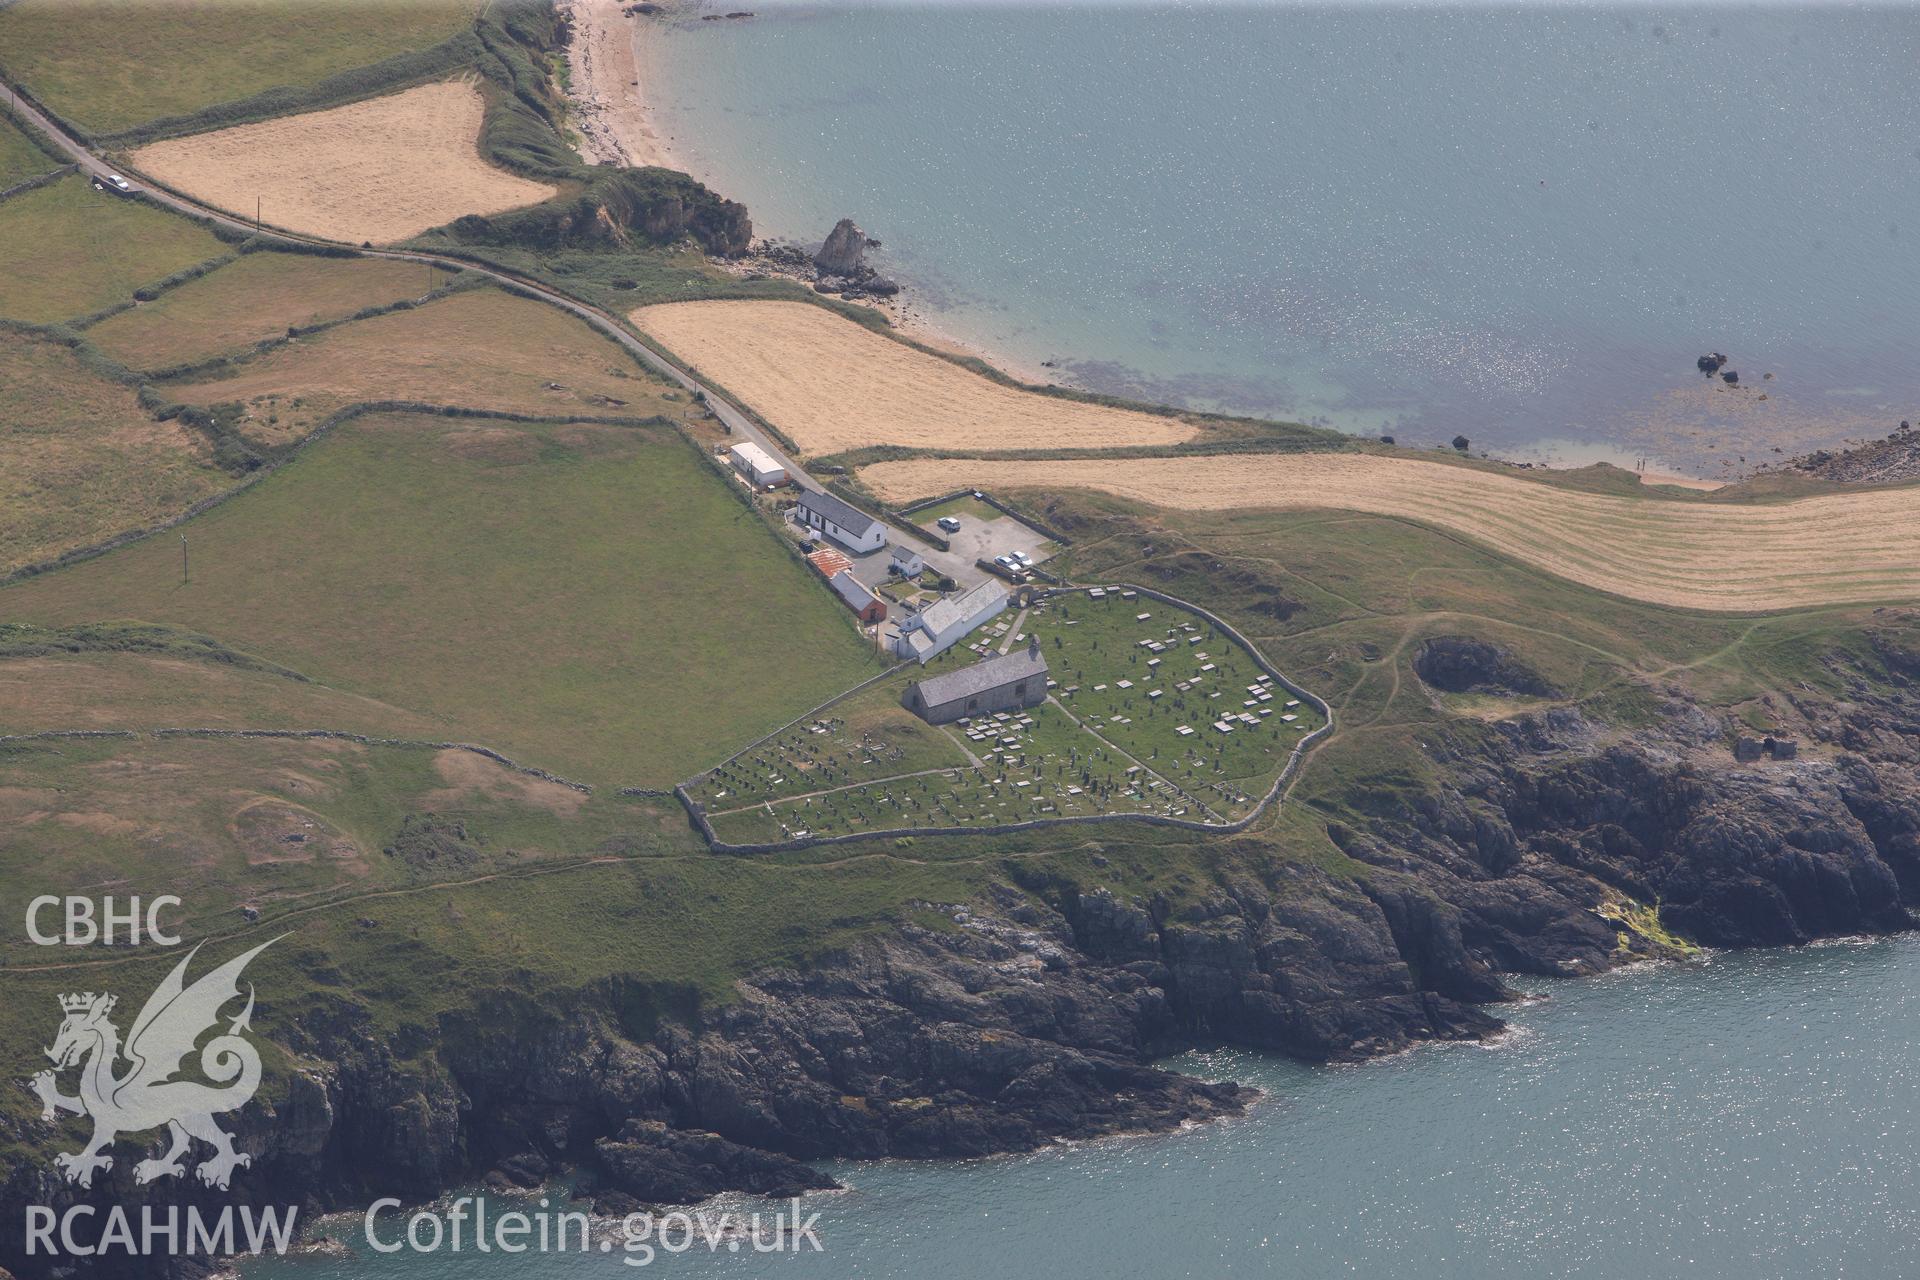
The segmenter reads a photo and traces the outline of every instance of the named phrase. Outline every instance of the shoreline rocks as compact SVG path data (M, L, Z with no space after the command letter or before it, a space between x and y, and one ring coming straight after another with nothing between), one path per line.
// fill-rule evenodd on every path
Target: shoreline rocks
M352 1208L382 1194L422 1200L476 1179L518 1188L578 1168L604 1211L745 1189L780 1195L833 1185L811 1162L834 1158L979 1156L1116 1133L1165 1131L1242 1112L1256 1093L1159 1069L1161 1054L1221 1042L1317 1061L1355 1061L1429 1041L1485 1038L1499 1031L1506 974L1583 975L1672 951L1634 925L1634 904L1657 904L1665 925L1708 946L1757 946L1913 928L1920 897L1920 753L1906 727L1920 722L1920 662L1906 613L1873 631L1874 665L1838 650L1827 660L1844 695L1778 706L1781 730L1803 740L1800 758L1737 766L1725 757L1734 725L1671 689L1657 691L1651 723L1625 732L1563 707L1492 724L1435 729L1426 748L1436 780L1327 831L1360 873L1338 876L1308 860L1222 856L1216 877L1178 899L1116 894L1094 870L1068 877L1042 863L1008 860L1003 883L968 904L931 904L954 928L902 924L797 970L770 968L743 979L720 1007L633 977L608 978L555 1001L476 990L473 1006L400 1033L376 1026L360 1003L315 991L285 1016L284 1046L301 1066L279 1099L246 1112L239 1137L256 1161L234 1184L238 1201ZM133 1185L129 1165L88 1193L28 1161L6 1171L0 1223L0 1266L23 1261L20 1204L191 1203L201 1192L188 1184ZM1469 686L1505 670L1496 647L1469 635L1447 637L1428 670L1462 664ZM184 1276L160 1265L116 1275ZM44 1138L30 1123L14 1139Z
M865 252L869 245L869 237L849 218L842 218L830 231L819 250L813 256L812 262L824 276L835 276L859 279L872 272L865 262Z

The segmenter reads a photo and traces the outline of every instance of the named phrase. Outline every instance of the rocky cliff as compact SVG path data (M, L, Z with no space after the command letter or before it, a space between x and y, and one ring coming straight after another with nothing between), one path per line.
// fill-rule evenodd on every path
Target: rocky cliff
M261 1154L236 1186L254 1199L340 1206L386 1194L423 1198L466 1179L528 1186L567 1166L606 1213L738 1188L783 1195L832 1183L808 1162L834 1157L969 1156L1231 1115L1252 1101L1246 1090L1160 1071L1152 1060L1188 1044L1225 1041L1317 1060L1346 1060L1496 1030L1508 974L1580 974L1675 950L1667 928L1710 946L1775 945L1912 927L1920 900L1919 655L1895 627L1874 638L1885 677L1873 683L1847 668L1848 698L1803 706L1816 746L1797 760L1735 766L1721 718L1675 696L1658 707L1653 723L1623 732L1568 709L1437 735L1428 748L1445 781L1331 833L1359 873L1341 876L1252 844L1224 848L1216 881L1178 907L1046 873L1022 873L975 903L941 906L938 925L906 925L808 968L757 973L724 1008L674 1015L674 994L620 986L585 989L568 1008L523 1008L497 994L477 1013L400 1042L382 1037L346 1007L301 1018L287 1047L307 1062L282 1100L252 1116L243 1146ZM60 1203L73 1193L37 1167L16 1166L4 1184L7 1204ZM124 1160L91 1201L131 1203L157 1189L134 1187ZM19 1266L18 1211L0 1216L0 1264ZM1441 669L1486 665L1454 648Z
M745 206L720 196L686 174L656 168L602 171L572 198L559 198L522 210L490 216L466 215L450 225L455 238L470 244L508 244L544 250L639 245L668 246L690 236L708 254L734 258L746 252L752 240L752 225Z

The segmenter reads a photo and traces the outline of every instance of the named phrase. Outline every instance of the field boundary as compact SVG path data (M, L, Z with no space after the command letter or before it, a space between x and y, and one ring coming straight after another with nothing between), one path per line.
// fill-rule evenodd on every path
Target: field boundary
M50 171L24 180L0 191L0 201L52 184L79 170L78 163L68 163L57 167Z
M156 118L111 133L86 129L56 110L22 84L11 69L0 63L0 75L16 87L19 97L71 135L101 150L130 148L163 139L208 131L285 115L302 114L352 102L473 65L487 52L475 34L476 23L429 48L401 53L364 66L337 72L307 87L280 86L183 115Z
M39 741L72 740L135 739L139 736L137 732L129 730L47 730L29 733L0 736L0 747Z
M338 740L369 746L409 749L458 750L482 756L520 774L563 786L589 796L595 789L589 784L574 781L533 766L523 765L487 746L463 742L381 738L345 731L322 729L227 729L204 727L164 727L145 730L47 730L24 734L0 736L0 746L52 740L137 740L143 737L159 740L186 738L205 740ZM665 795L661 792L635 793Z
M136 372L145 380L152 383L168 383L189 380L241 367L295 341L350 324L404 311L420 309L456 293L495 286L489 280L460 271L451 281L415 298L404 298L363 308L352 314L303 326L289 326L287 333L273 335L224 354ZM165 289L192 282L182 279L174 284L163 283ZM241 256L237 254L220 266L230 265Z
M211 274L239 260L242 254L237 248L189 266L151 283L138 286L127 296L98 311L63 322L63 326L77 332L82 332L112 317L133 309L140 304L156 301L167 292Z
M1324 723L1297 742L1269 789L1247 815L1231 822L1208 823L1156 814L1117 813L1029 819L1021 822L978 826L905 827L783 841L733 844L719 838L705 812L682 782L673 791L713 853L744 855L787 852L873 840L952 836L1005 835L1052 827L1109 822L1135 822L1211 834L1233 834L1244 830L1263 817L1289 786L1313 744L1333 732L1336 722L1331 704L1282 673L1248 637L1211 610L1159 590L1134 583L1120 582L1101 586L1106 592L1129 591L1189 612L1209 622L1250 655L1259 669L1321 713ZM1041 598L1086 594L1092 586L1050 588ZM825 703L812 714L880 680L875 677ZM730 760L776 735L771 733L740 751ZM688 781L696 782L713 771L709 769Z
M146 731L147 735L156 739L186 738L216 740L266 739L271 740L341 740L371 746L410 749L455 750L476 754L500 764L518 773L563 786L585 795L594 794L592 785L571 780L533 766L522 765L492 748L464 742L377 738L352 732L322 729L286 730L164 727Z
M409 401L377 401L351 405L333 413L277 457L265 461L230 488L204 498L174 516L156 524L115 534L102 542L76 548L51 559L24 565L0 575L0 587L88 560L173 529L223 503L236 498L296 459L302 452L346 422L376 413L406 413L454 418L489 419L540 425L575 423L643 428L650 427L677 428L673 420L663 417L634 418L581 415L546 416L435 405Z

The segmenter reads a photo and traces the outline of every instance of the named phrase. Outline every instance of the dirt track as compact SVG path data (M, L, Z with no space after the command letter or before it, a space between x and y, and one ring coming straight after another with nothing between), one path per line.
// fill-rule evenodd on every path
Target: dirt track
M1175 418L1099 406L1017 390L868 330L825 309L804 303L753 301L708 301L647 306L632 314L638 327L790 436L806 454L821 455L878 443L962 450L1001 450L1174 444L1193 437L1195 428Z
M1022 488L1088 488L1167 508L1206 510L1261 507L1346 509L1411 519L1465 535L1513 557L1587 586L1654 603L1712 610L1743 611L1841 602L1920 598L1920 540L1914 536L1920 489L1882 490L1765 504L1690 502L1584 493L1505 475L1419 460L1352 454L1310 454L1285 456L1021 462L914 460L865 467L860 478L895 503L972 484L1002 492Z
M484 162L476 148L484 109L481 95L471 83L442 82L337 108L154 143L132 153L134 167L204 202L250 219L258 197L264 223L309 235L378 244L402 240L465 214L486 214L540 202L554 195L554 188L506 173Z

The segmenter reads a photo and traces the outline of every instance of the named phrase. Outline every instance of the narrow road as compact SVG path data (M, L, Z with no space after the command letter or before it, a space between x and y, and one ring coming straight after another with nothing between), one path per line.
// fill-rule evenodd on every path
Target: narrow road
M272 242L347 248L365 256L434 265L457 271L473 272L525 291L584 320L654 370L701 398L733 435L758 444L782 463L794 479L817 489L821 485L783 451L782 447L741 411L715 394L691 373L639 339L614 316L533 279L457 257L414 250L369 248L276 230L256 229L252 222L204 204L156 184L131 169L123 174L141 181L143 196L158 205ZM23 98L14 107L14 121L31 125L91 177L104 180L107 175L124 172L98 156Z
M427 264L478 274L529 293L582 319L655 371L700 398L734 437L755 443L775 458L796 483L819 490L824 487L746 414L713 391L689 371L640 339L614 316L537 280L462 258L418 250L367 248L342 242L255 227L253 223L159 185L137 171L116 169L23 99L15 105L14 121L30 124L94 179L116 172L143 182L142 195L158 205L272 242L345 248L364 256ZM908 540L927 562L965 587L974 585L986 576L964 557L943 552L930 542L912 538L894 525L888 535L895 545Z

